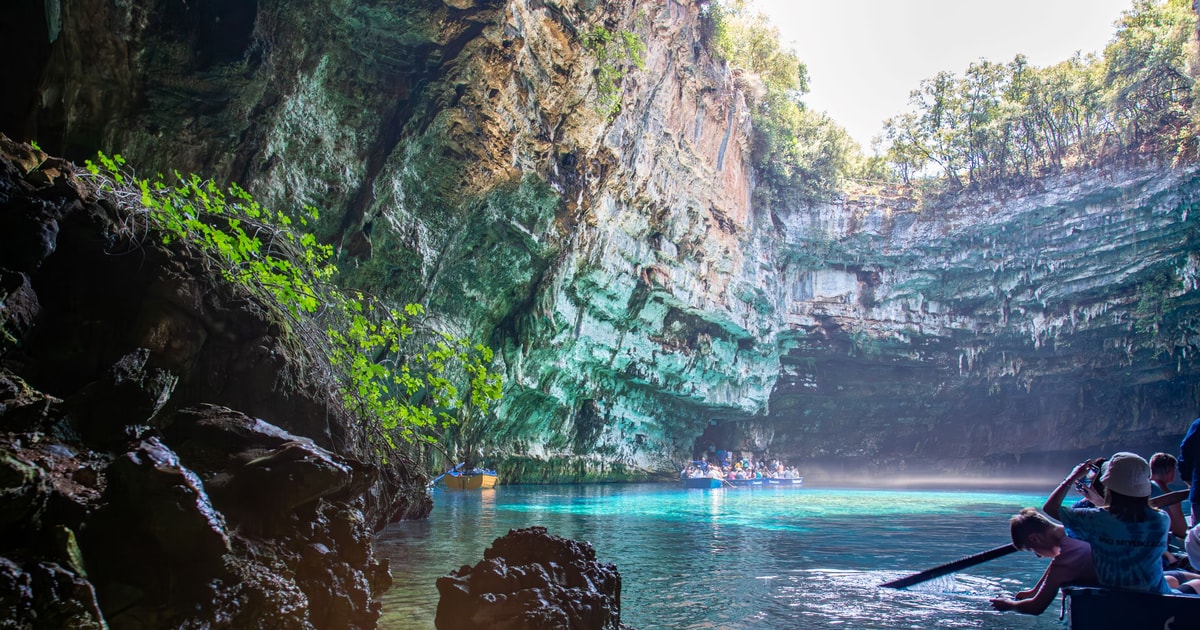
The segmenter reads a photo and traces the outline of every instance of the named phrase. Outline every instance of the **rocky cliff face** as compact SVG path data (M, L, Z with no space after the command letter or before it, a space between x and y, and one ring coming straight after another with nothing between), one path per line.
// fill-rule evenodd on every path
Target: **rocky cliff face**
M340 247L342 264L356 282L400 301L421 300L453 327L496 347L507 378L505 400L487 426L484 450L510 480L617 479L668 473L707 440L801 463L852 463L862 458L916 468L967 470L1121 446L1145 450L1170 447L1195 411L1195 172L1152 165L1129 165L1042 182L1041 188L959 200L918 214L906 198L847 197L822 205L753 206L745 82L708 57L697 2L654 2L454 0L398 3L286 1L61 5L56 18L40 4L21 0L13 40L34 59L3 104L5 129L81 160L97 147L123 152L144 168L193 170L239 181L271 204L311 203L327 210L322 234ZM633 34L646 45L643 68L622 52L585 45L597 28ZM607 112L600 70L616 70L621 108Z
M749 433L774 434L773 448L805 452L809 459L829 463L885 460L893 469L933 464L958 469L1014 469L1031 462L1058 462L1118 448L1177 451L1179 438L1196 411L1197 255L1197 170L1128 165L1049 179L1012 197L958 198L951 205L917 214L872 200L852 200L804 212L778 213L790 250L782 255L787 280L780 289L787 331L779 335L784 370L772 399L770 421L748 423Z

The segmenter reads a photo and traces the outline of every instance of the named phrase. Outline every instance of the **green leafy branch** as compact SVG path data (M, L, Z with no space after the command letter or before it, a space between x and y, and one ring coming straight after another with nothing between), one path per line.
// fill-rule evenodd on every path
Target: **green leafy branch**
M646 45L633 31L623 30L615 33L602 26L597 26L583 34L584 48L596 58L596 68L594 73L598 99L598 109L607 116L611 118L619 112L621 107L620 99L621 93L619 82L625 71L625 64L629 64L640 70L644 67Z
M120 155L98 154L98 164L87 160L86 169L98 182L98 191L127 206L144 208L145 225L166 245L179 240L193 246L228 280L250 292L265 306L275 305L325 369L317 373L343 406L377 428L376 448L395 448L397 440L434 442L438 430L486 413L502 392L500 375L490 370L492 349L429 326L422 305L410 304L399 310L364 292L341 290L334 281L337 274L332 246L320 243L308 229L320 218L317 210L309 205L295 215L265 208L236 183L224 189L196 175L184 176L176 172L170 182L160 174L152 179L136 179Z

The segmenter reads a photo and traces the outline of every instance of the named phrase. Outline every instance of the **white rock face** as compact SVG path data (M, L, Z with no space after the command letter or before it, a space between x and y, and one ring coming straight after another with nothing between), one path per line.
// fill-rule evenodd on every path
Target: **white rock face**
M709 59L698 41L702 28L695 5L672 2L639 5L605 29L632 32L647 45L641 70L621 57L621 110L610 117L596 109L595 55L581 48L578 34L596 27L582 3L562 2L558 8L510 1L459 56L457 106L436 112L453 145L470 156L458 181L473 197L533 172L548 181L562 202L554 216L524 222L530 262L484 267L436 287L489 309L462 308L463 329L491 331L502 318L526 323L500 337L509 380L490 447L521 465L525 479L620 478L673 471L705 429L729 446L796 460L866 457L898 461L937 461L950 468L1018 461L1024 452L1069 452L1109 444L1135 425L1148 445L1171 441L1182 405L1172 399L1187 388L1197 326L1189 271L1194 173L1151 167L1092 172L1052 179L1010 197L965 197L921 212L903 189L882 196L858 193L803 207L753 208L748 105L725 68ZM422 232L424 269L446 269L441 260L467 257L471 243L449 227L440 234L426 212L411 203L382 199L377 208L384 217L408 207ZM529 293L527 305L491 296L498 285ZM1116 409L1136 409L1159 420L1130 422ZM1119 373L1144 373L1131 379L1150 388L1130 389ZM1100 431L1072 416L1105 417ZM524 265L535 269L522 277L511 270ZM504 223L504 210L487 220Z

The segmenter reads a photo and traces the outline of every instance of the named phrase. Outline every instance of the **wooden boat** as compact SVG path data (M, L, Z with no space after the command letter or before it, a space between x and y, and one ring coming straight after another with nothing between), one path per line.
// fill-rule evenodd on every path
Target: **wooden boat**
M799 477L790 479L784 478L735 479L727 481L734 487L750 487L755 488L759 487L778 488L798 488L803 486L803 477Z
M767 479L768 485L772 487L782 487L786 488L791 487L803 487L803 477L789 478L791 479L785 478L777 479L775 478Z
M730 480L726 479L703 477L687 478L682 480L686 488L707 489L713 489L725 487L742 488L798 488L803 487L803 478L785 479L781 478L737 479Z
M461 472L454 470L448 472L444 475L443 480L447 489L462 490L488 489L496 486L498 479L497 473L493 470L473 469Z
M1063 588L1064 602L1068 630L1088 630L1114 628L1125 630L1200 630L1200 597L1186 595L1154 594L1092 587L1068 586Z

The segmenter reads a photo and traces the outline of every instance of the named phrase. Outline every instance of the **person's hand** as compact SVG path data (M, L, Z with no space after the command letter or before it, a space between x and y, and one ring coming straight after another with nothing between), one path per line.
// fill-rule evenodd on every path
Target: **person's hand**
M1105 501L1103 496L1099 493L1090 485L1083 488L1082 493L1087 500L1097 507L1104 505Z
M1008 611L1013 609L1015 605L1015 602L1002 598L994 598L989 600L993 608L998 611Z
M1072 482L1086 476L1092 465L1092 460L1086 460L1075 467L1067 479Z
M1017 593L1013 598L1018 601L1028 599L1032 597L1036 592L1035 590L1032 589L1028 590L1024 590Z

